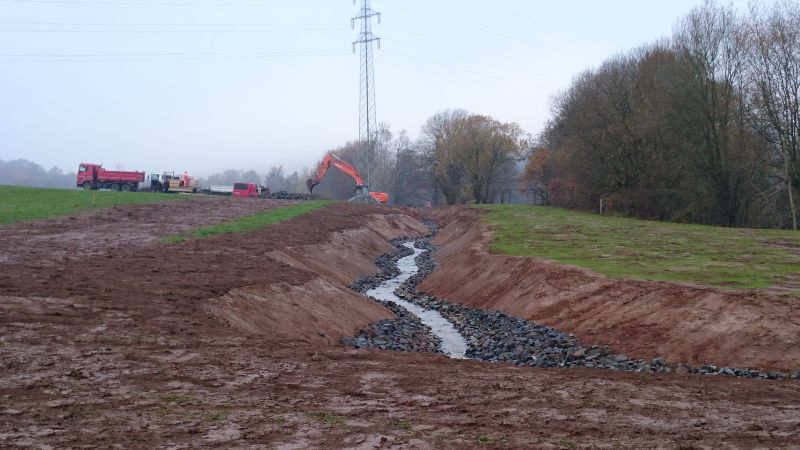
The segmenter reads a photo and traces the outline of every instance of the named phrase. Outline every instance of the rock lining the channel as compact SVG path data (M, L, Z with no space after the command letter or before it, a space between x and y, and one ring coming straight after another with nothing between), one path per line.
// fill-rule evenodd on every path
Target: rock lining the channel
M775 371L762 371L733 367L718 367L712 363L695 366L684 363L670 363L659 357L651 360L633 359L602 346L584 346L572 335L497 311L486 311L455 304L417 291L418 285L438 266L432 255L437 248L431 241L438 231L436 223L427 219L425 223L432 233L421 239L402 238L389 241L398 251L380 256L375 263L383 270L378 274L357 280L350 287L362 294L399 274L396 261L414 252L402 244L414 241L415 247L425 250L414 260L420 270L394 292L398 297L429 310L435 310L452 323L468 343L467 358L492 362L503 362L530 367L597 368L640 373L687 373L709 375L721 375L763 379L800 379L800 370L790 373ZM398 319L384 320L366 327L355 336L341 339L344 345L360 348L441 353L440 340L417 317L393 302L374 300L394 311Z

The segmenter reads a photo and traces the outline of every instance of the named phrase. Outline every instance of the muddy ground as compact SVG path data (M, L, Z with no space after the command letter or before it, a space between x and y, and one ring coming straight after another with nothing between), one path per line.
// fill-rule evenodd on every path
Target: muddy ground
M377 270L370 262L389 249L386 239L425 232L412 211L340 203L259 232L163 245L158 239L187 223L207 223L281 203L233 203L228 199L208 199L199 204L121 207L103 212L141 237L132 241L128 234L91 218L93 211L70 218L0 227L0 447L138 447L391 448L490 448L679 447L787 448L800 445L800 387L796 381L779 382L681 375L657 376L594 370L531 369L470 361L452 361L441 356L348 350L335 344L339 336L392 314L346 289L346 282ZM104 237L94 246L73 235ZM168 227L159 220L167 212L172 219Z

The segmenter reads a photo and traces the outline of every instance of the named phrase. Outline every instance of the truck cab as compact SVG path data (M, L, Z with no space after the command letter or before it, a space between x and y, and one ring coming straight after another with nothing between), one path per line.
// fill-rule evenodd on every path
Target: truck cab
M97 169L101 167L101 166L97 164L81 163L78 170L77 175L77 186L82 187L88 190L92 188L95 182Z

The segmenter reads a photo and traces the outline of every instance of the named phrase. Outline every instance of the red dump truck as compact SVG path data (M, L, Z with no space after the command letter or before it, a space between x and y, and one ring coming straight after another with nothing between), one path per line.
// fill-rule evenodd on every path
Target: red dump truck
M139 183L143 182L145 178L145 172L127 171L114 171L106 170L100 164L80 163L77 175L77 187L81 187L86 190L109 189L119 191L136 191L139 187Z

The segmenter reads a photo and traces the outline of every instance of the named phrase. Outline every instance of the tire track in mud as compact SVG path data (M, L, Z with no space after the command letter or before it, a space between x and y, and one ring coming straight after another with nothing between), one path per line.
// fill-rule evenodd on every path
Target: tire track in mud
M497 311L485 311L451 303L417 291L419 284L437 268L432 255L437 248L430 242L439 230L435 222L428 220L424 222L431 231L431 235L420 239L402 238L391 241L398 251L378 257L376 264L383 270L379 274L358 280L350 287L363 294L400 274L397 261L415 253L406 243L413 242L414 247L424 250L414 259L419 270L394 291L395 296L429 311L435 311L451 323L467 342L466 357L491 362L504 362L528 367L598 368L637 373L687 373L707 375L720 375L771 380L790 379L800 380L800 370L789 373L777 371L763 371L734 367L719 367L711 363L695 366L684 363L669 362L660 357L652 360L632 359L602 346L584 346L572 335ZM370 297L395 312L398 318L381 321L366 327L355 336L341 339L345 346L400 351L444 353L441 348L441 339L415 315L396 303Z

